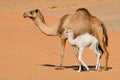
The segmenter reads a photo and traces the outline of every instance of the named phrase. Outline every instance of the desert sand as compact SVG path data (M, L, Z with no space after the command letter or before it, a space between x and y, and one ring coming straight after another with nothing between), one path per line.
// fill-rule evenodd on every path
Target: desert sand
M0 3L0 80L119 80L120 78L120 56L119 51L120 45L119 40L120 42L120 13L119 9L120 5L119 6L120 1L118 0L55 0L57 1L51 0L1 0ZM61 46L59 37L55 37L47 36L40 31L34 24L30 19L24 19L22 15L26 11L37 8L40 9L43 14L48 25L52 25L57 23L62 16L66 14L73 13L78 7L84 7L88 9L91 13L92 14L96 16L103 21L107 28L109 40L109 45L107 48L110 54L109 60L109 64L108 66L109 70L105 71L98 72L98 71L91 70L88 72L84 71L77 73L78 64L77 60L70 45L67 42L66 51L65 49L64 65L65 69L63 70L58 70L54 69L58 66L59 66L60 58L60 50ZM86 49L83 55L83 59L85 62L91 69L94 68L96 61L96 57L94 53L93 53L88 49ZM104 55L101 61L101 66L104 66L103 65Z

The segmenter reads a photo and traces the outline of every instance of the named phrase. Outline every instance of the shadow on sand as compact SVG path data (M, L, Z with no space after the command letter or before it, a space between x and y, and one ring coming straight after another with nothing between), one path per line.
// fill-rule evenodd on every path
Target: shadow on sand
M79 66L77 65L74 65L70 66L63 66L64 69L69 69L78 70L79 68ZM40 66L51 67L56 69L56 71L59 66L51 64L39 64ZM91 65L87 66L91 69L89 70L94 70L95 68L95 66ZM82 71L86 71L86 68L83 66L81 67ZM107 67L108 70L112 69L112 67ZM103 68L101 65L101 70Z

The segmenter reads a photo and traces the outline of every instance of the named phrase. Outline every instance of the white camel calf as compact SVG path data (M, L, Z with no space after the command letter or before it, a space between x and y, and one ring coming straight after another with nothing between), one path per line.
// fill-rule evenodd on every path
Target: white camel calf
M82 63L83 67L84 65L88 72L89 69L85 63L83 62L82 57L82 53L84 49L85 48L90 45L90 49L96 54L97 58L96 69L95 67L96 70L99 69L100 65L100 53L98 51L98 46L99 44L97 39L93 36L88 33L83 34L78 36L77 38L73 39L74 35L73 37L74 33L71 29L67 29L69 30L65 30L65 32L64 32L67 37L68 37L68 41L71 45L75 45L79 48L78 53L79 54L78 57L79 63L80 63L78 72L82 71L81 70L81 65Z

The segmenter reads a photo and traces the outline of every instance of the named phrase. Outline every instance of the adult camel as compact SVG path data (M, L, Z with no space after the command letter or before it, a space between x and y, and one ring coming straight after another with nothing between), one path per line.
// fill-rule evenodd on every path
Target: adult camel
M76 37L81 34L88 33L89 33L95 36L98 40L100 45L99 48L101 53L101 57L104 52L105 58L105 68L103 69L107 70L108 62L109 53L108 52L106 48L106 47L108 44L108 38L106 29L103 23L96 17L90 14L88 10L85 8L80 8L78 9L77 9L75 13L71 14L67 14L62 17L57 25L51 26L49 26L47 25L43 16L39 9L37 9L25 12L23 15L24 18L28 17L29 18L33 21L38 28L45 34L49 36L59 36L61 40L61 58L60 65L58 69L63 69L63 60L65 47L67 38L64 33L65 30L68 29L72 29L74 32L74 37ZM72 46L75 52L75 53L77 57L77 48L74 46Z

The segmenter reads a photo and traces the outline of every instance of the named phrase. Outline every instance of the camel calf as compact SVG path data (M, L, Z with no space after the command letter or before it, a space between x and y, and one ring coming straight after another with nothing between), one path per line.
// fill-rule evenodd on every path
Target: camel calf
M73 37L74 33L71 29L67 29L69 30L65 30L65 32L64 32L67 37L68 37L68 41L71 45L75 45L79 48L78 53L79 54L78 57L79 63L80 63L78 72L82 71L81 70L81 65L82 63L83 67L84 65L88 72L89 69L85 63L83 62L82 57L82 53L85 48L90 45L90 49L96 54L97 58L96 69L95 67L96 70L99 69L100 65L100 53L98 51L98 46L99 44L97 39L93 36L88 33L83 34L78 36L77 38L73 39L74 35Z

